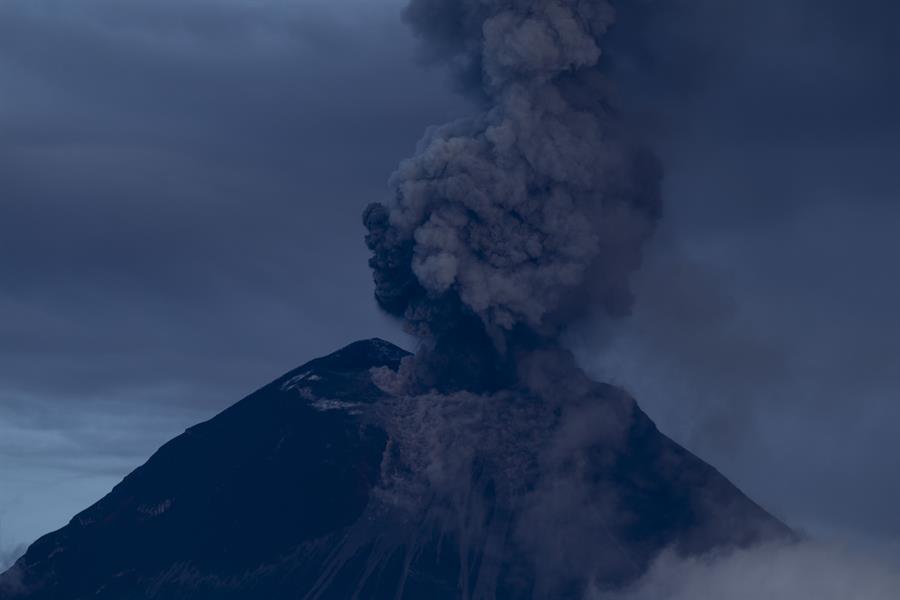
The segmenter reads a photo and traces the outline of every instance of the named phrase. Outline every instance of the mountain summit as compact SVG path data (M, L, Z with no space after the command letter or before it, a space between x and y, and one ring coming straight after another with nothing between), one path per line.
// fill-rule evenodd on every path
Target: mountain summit
M406 395L390 391L408 353L387 342L375 339L357 342L298 368L167 443L94 506L75 516L67 526L38 540L0 580L1 600L263 599L582 598L588 586L613 589L636 579L663 548L693 554L731 546L745 546L767 537L791 535L788 529L745 496L714 469L663 435L624 391L579 377L578 381L541 380L567 401L555 404L538 400L547 391L512 389L485 396L471 393Z

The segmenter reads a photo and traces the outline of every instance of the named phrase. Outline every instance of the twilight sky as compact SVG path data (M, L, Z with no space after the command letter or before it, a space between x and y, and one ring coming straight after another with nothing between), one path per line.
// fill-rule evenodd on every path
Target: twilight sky
M69 0L8 0L0 4L0 454L0 568L27 544L98 499L164 442L296 365L359 338L380 336L408 346L409 340L374 307L359 214L368 202L385 198L387 177L428 126L472 111L442 71L425 68L399 16L403 0ZM635 284L639 297L632 317L621 322L586 322L568 336L586 370L630 389L663 430L713 464L777 516L816 535L883 547L900 544L900 402L900 202L900 41L894 33L900 7L889 0L624 0L609 61L632 124L654 140L666 166L666 217Z

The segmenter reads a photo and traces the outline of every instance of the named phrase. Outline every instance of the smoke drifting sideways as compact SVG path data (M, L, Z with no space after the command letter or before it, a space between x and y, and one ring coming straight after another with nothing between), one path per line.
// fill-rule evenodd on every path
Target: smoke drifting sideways
M650 237L661 214L661 167L654 154L631 137L619 121L611 86L602 69L602 39L616 19L613 7L607 1L545 0L411 0L404 16L422 41L431 59L449 65L466 91L482 100L483 113L429 129L413 157L404 160L389 181L394 194L391 202L370 204L363 214L379 306L404 320L407 329L424 342L415 363L416 377L424 387L447 391L499 389L516 376L517 353L552 345L567 325L596 308L612 316L626 315L632 302L628 276L640 265L642 244Z

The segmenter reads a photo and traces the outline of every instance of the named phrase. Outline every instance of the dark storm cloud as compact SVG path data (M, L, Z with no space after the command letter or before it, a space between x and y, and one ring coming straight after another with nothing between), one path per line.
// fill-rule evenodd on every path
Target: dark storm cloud
M3 546L32 540L92 502L168 438L300 362L363 336L398 337L380 317L372 300L357 214L366 203L386 193L386 177L428 124L463 114L468 109L413 63L413 43L399 21L400 3L375 9L362 2L329 3L168 1L123 3L101 0L65 3L8 1L0 5L0 78L5 89L0 104L0 481L0 517L4 523Z
M331 315L335 303L347 314L368 309L360 295L341 292L341 286L365 287L363 244L337 242L358 227L350 216L367 195L381 193L391 159L383 155L407 150L422 124L456 109L427 87L407 84L416 74L405 58L408 42L392 34L391 22L378 13L363 37L360 20L343 21L323 8L300 12L289 3L140 3L126 8L116 2L56 3L10 2L0 7L0 66L7 88L0 113L0 146L2 337L9 380L79 391L99 383L97 369L127 381L135 371L149 372L157 383L169 373L194 374L199 357L213 374L225 360L271 362L307 328L333 343L355 333L352 326L329 334L308 314ZM273 344L249 356L238 341L246 336ZM84 377L75 377L71 356L87 352ZM359 68L359 56L369 54L378 63L378 74ZM366 90L365 110L380 117L361 116L359 90ZM322 257L328 256L348 267L337 273ZM309 302L307 314L297 308L297 302Z

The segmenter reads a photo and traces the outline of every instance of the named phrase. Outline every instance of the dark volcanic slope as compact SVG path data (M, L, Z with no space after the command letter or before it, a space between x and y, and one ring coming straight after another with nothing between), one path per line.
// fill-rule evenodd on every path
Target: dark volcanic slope
M364 415L391 398L372 383L369 368L383 366L395 369L406 353L385 341L362 341L302 366L164 445L147 463L130 474L103 499L74 518L66 527L35 542L10 571L0 577L0 599L59 600L204 599L389 598L448 598L485 595L465 583L486 559L476 550L472 564L461 565L459 540L426 529L422 523L382 524L371 511L373 490L379 485L390 434ZM669 545L694 553L722 545L751 543L761 535L787 533L787 529L754 504L716 471L661 434L641 410L634 410L622 450L595 470L593 484L612 491L627 518L610 525L618 550L627 555L635 573L621 575L622 580L639 573L656 552ZM531 597L541 594L526 557L509 555L509 565L500 565L490 596ZM410 540L407 546L384 550L386 538ZM610 398L623 395L617 389L597 385Z

